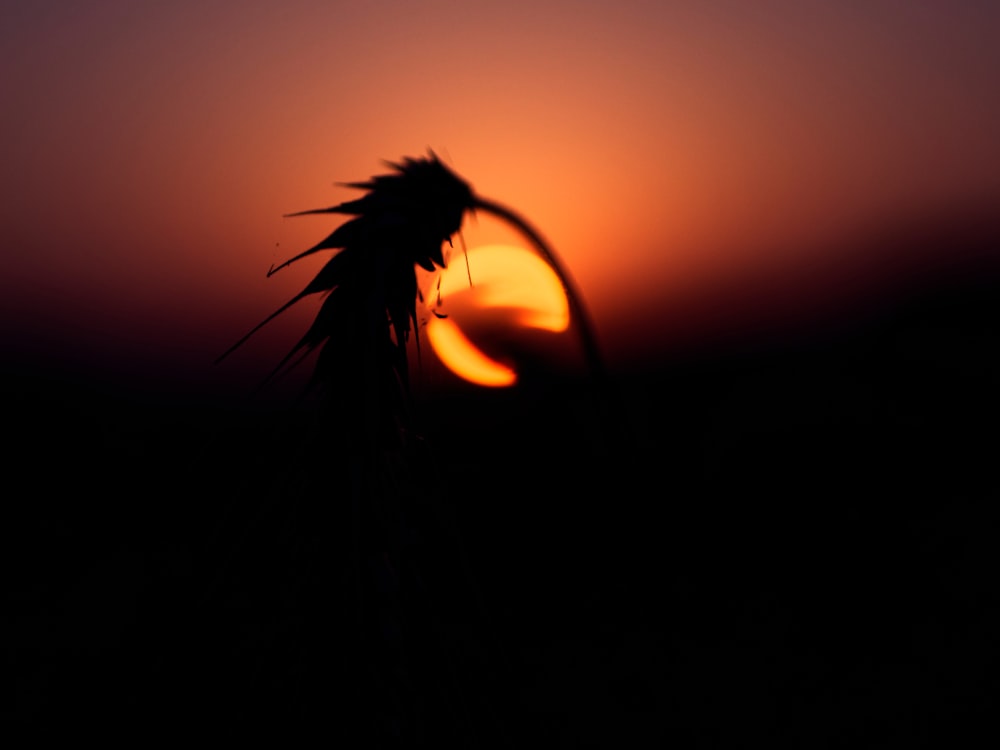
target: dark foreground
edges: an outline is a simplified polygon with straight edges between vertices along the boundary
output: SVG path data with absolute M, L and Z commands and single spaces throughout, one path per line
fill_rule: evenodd
M 658 361 L 616 377 L 618 427 L 598 420 L 588 385 L 545 380 L 508 393 L 457 391 L 420 402 L 426 449 L 399 481 L 420 484 L 411 567 L 393 584 L 376 562 L 363 580 L 351 576 L 350 469 L 341 458 L 310 450 L 310 414 L 147 402 L 48 375 L 9 375 L 4 513 L 3 651 L 6 692 L 0 711 L 5 727 L 61 736 L 195 737 L 342 739 L 347 747 L 392 746 L 394 737 L 422 737 L 429 746 L 676 747 L 741 746 L 756 738 L 807 747 L 957 745 L 990 729 L 1000 691 L 997 426 L 1000 422 L 1000 284 L 972 276 L 806 336 L 748 340 Z M 379 650 L 403 650 L 395 662 Z

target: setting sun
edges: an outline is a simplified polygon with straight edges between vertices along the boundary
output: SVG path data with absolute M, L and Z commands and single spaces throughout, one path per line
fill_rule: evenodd
M 449 319 L 436 319 L 427 328 L 427 336 L 434 350 L 443 363 L 453 372 L 466 380 L 483 386 L 502 387 L 513 385 L 517 379 L 515 371 L 509 367 L 489 358 L 465 337 L 460 328 Z
M 490 245 L 471 249 L 468 254 L 468 268 L 461 258 L 456 258 L 432 280 L 433 296 L 426 297 L 442 309 L 450 302 L 468 303 L 472 311 L 502 313 L 512 326 L 537 329 L 557 333 L 567 330 L 570 321 L 569 304 L 563 287 L 556 273 L 537 255 L 523 248 L 509 245 Z M 498 387 L 513 385 L 516 381 L 516 372 L 508 366 L 492 360 L 468 339 L 455 319 L 434 317 L 427 322 L 427 336 L 437 356 L 446 367 L 463 379 L 482 385 Z

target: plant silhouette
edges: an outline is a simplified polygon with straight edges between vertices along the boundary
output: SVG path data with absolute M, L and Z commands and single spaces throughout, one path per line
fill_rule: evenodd
M 462 562 L 462 547 L 457 530 L 436 498 L 433 455 L 413 426 L 407 352 L 411 331 L 416 335 L 417 267 L 430 271 L 446 266 L 442 248 L 460 229 L 467 212 L 489 213 L 521 231 L 562 282 L 591 374 L 602 379 L 603 369 L 588 317 L 567 272 L 538 232 L 512 209 L 482 197 L 430 152 L 428 156 L 387 163 L 394 171 L 347 186 L 367 191 L 362 197 L 327 208 L 290 214 L 334 214 L 352 216 L 319 243 L 268 271 L 268 276 L 322 249 L 337 251 L 303 290 L 235 343 L 217 361 L 223 360 L 272 319 L 308 295 L 327 295 L 310 327 L 266 379 L 265 383 L 319 347 L 309 387 L 324 390 L 316 423 L 319 437 L 295 457 L 318 477 L 311 489 L 334 493 L 333 502 L 351 506 L 338 522 L 352 531 L 339 539 L 350 549 L 327 568 L 327 580 L 347 580 L 355 632 L 347 638 L 361 644 L 358 669 L 368 705 L 364 710 L 377 747 L 432 743 L 468 747 L 503 745 L 502 697 L 483 675 L 496 672 L 499 659 L 483 644 L 495 642 L 472 576 Z M 467 601 L 464 612 L 455 603 Z
M 460 230 L 465 213 L 481 211 L 496 216 L 522 232 L 559 277 L 569 301 L 572 322 L 577 326 L 588 367 L 594 376 L 603 379 L 603 368 L 589 318 L 573 282 L 547 242 L 525 219 L 503 204 L 476 195 L 465 181 L 452 172 L 431 152 L 427 158 L 406 158 L 397 163 L 386 162 L 395 172 L 346 185 L 368 191 L 364 197 L 327 208 L 299 212 L 287 215 L 338 214 L 354 216 L 319 243 L 268 271 L 268 276 L 320 250 L 339 250 L 301 292 L 259 324 L 217 359 L 218 363 L 246 342 L 258 330 L 300 300 L 315 293 L 328 295 L 310 328 L 267 378 L 272 379 L 297 356 L 322 347 L 310 385 L 326 386 L 334 394 L 351 394 L 353 403 L 364 411 L 352 413 L 353 423 L 371 426 L 387 421 L 398 429 L 398 419 L 405 413 L 408 396 L 407 342 L 416 325 L 416 303 L 419 296 L 416 267 L 430 271 L 446 266 L 441 246 Z

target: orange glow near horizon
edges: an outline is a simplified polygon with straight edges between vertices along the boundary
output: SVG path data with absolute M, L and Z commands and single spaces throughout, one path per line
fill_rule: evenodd
M 558 333 L 568 329 L 570 321 L 568 300 L 557 275 L 540 257 L 524 248 L 507 245 L 488 245 L 469 250 L 467 268 L 464 259 L 456 258 L 432 280 L 433 302 L 440 298 L 442 305 L 452 298 L 469 298 L 473 310 L 479 314 L 489 311 L 500 311 L 510 316 L 516 327 L 532 328 Z M 498 387 L 513 385 L 517 380 L 513 369 L 491 359 L 467 338 L 453 319 L 433 317 L 427 323 L 427 336 L 437 356 L 447 368 L 465 380 L 485 386 Z
M 844 265 L 843 248 L 885 220 L 921 218 L 929 207 L 992 198 L 1000 188 L 1000 99 L 994 93 L 1000 50 L 990 33 L 1000 23 L 1000 4 L 866 3 L 595 3 L 437 0 L 429 3 L 202 2 L 134 3 L 107 0 L 51 10 L 46 3 L 26 4 L 0 27 L 4 53 L 3 101 L 5 266 L 0 285 L 10 338 L 24 341 L 25 353 L 54 350 L 84 363 L 132 361 L 142 354 L 152 371 L 181 368 L 194 380 L 212 378 L 211 362 L 245 329 L 299 292 L 319 267 L 320 255 L 269 279 L 268 268 L 309 247 L 334 229 L 330 215 L 283 219 L 283 214 L 360 198 L 350 184 L 386 172 L 381 162 L 434 151 L 480 195 L 517 209 L 559 253 L 613 359 L 662 348 L 661 326 L 642 328 L 655 309 L 666 328 L 693 325 L 678 309 L 697 309 L 716 320 L 718 288 L 764 277 L 777 288 L 823 264 Z M 309 302 L 253 344 L 260 358 L 281 357 L 307 322 Z M 511 241 L 485 212 L 462 229 L 472 245 Z M 518 327 L 552 311 L 529 302 L 490 303 L 490 320 L 498 322 L 496 304 L 508 304 Z M 456 252 L 452 297 L 466 299 L 464 259 Z M 485 258 L 472 258 L 475 295 L 486 293 Z

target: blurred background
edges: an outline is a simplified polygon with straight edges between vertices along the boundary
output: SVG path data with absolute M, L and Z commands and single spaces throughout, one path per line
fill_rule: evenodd
M 308 309 L 275 325 L 240 363 L 220 373 L 207 365 L 238 336 L 302 287 L 311 267 L 265 279 L 266 269 L 316 242 L 333 228 L 328 218 L 281 219 L 284 213 L 338 203 L 357 194 L 333 183 L 360 180 L 383 170 L 380 160 L 435 151 L 482 194 L 514 206 L 534 223 L 561 254 L 581 288 L 612 360 L 630 360 L 695 326 L 694 318 L 742 316 L 743 312 L 707 312 L 754 284 L 769 283 L 769 298 L 828 275 L 832 266 L 851 270 L 821 290 L 834 296 L 847 281 L 908 264 L 875 245 L 852 255 L 860 236 L 884 221 L 907 222 L 933 211 L 973 209 L 997 196 L 999 101 L 995 90 L 997 10 L 989 3 L 757 3 L 718 2 L 696 7 L 681 3 L 473 3 L 155 2 L 142 5 L 104 0 L 82 6 L 57 1 L 7 4 L 2 25 L 5 272 L 1 277 L 6 351 L 140 377 L 169 373 L 169 380 L 204 389 L 273 360 L 309 317 Z
M 564 746 L 604 745 L 625 731 L 636 748 L 674 738 L 688 746 L 713 745 L 739 728 L 813 745 L 877 737 L 909 743 L 968 723 L 995 689 L 996 598 L 986 572 L 994 561 L 998 314 L 1000 6 L 985 2 L 521 2 L 332 1 L 6 2 L 0 26 L 3 272 L 0 276 L 2 364 L 8 391 L 8 531 L 12 536 L 7 627 L 17 695 L 4 719 L 49 722 L 94 686 L 123 700 L 123 655 L 163 650 L 134 636 L 197 576 L 205 541 L 190 529 L 223 521 L 222 506 L 274 472 L 301 379 L 291 378 L 251 403 L 246 396 L 302 333 L 317 305 L 304 300 L 217 367 L 211 362 L 253 325 L 300 291 L 325 258 L 305 260 L 269 280 L 266 269 L 312 246 L 336 226 L 328 217 L 281 218 L 285 213 L 337 204 L 358 194 L 341 184 L 384 172 L 383 160 L 434 152 L 481 194 L 516 208 L 549 239 L 580 288 L 612 377 L 611 402 L 573 364 L 573 334 L 498 333 L 473 303 L 454 315 L 524 376 L 513 390 L 478 389 L 445 372 L 424 347 L 425 429 L 444 469 L 446 493 L 514 657 L 514 726 Z M 484 217 L 463 229 L 468 247 L 518 239 Z

